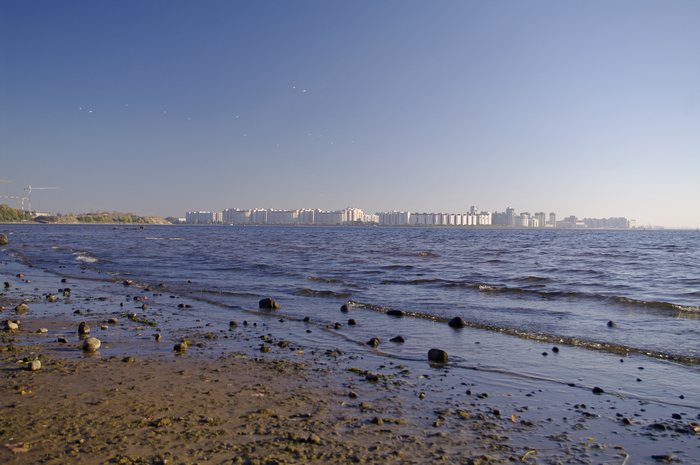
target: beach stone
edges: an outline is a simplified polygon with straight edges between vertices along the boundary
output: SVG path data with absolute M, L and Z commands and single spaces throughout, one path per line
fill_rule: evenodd
M 448 355 L 446 351 L 438 349 L 430 349 L 428 353 L 428 357 L 429 361 L 432 361 L 440 363 L 446 363 L 448 360 Z
M 376 347 L 378 346 L 380 342 L 378 338 L 374 337 L 376 338 L 371 338 L 366 344 L 372 347 Z
M 143 310 L 147 310 L 148 306 L 145 304 L 143 304 L 140 308 Z
M 229 327 L 232 328 L 236 328 L 238 325 L 239 324 L 235 321 L 230 321 L 229 323 Z
M 109 330 L 109 326 L 107 325 L 101 325 L 101 330 Z
M 341 324 L 337 322 L 338 323 L 335 323 L 334 327 L 335 329 L 339 329 L 342 328 L 342 324 Z
M 61 336 L 62 337 L 58 337 L 57 340 L 58 343 L 67 343 L 67 339 L 66 338 Z
M 135 360 L 133 357 L 129 356 L 128 356 L 124 358 L 123 357 L 122 362 L 128 363 L 136 361 Z
M 86 322 L 81 322 L 78 329 L 78 333 L 81 335 L 89 334 L 90 333 L 90 329 Z
M 81 315 L 83 314 L 82 310 L 78 309 L 73 312 L 74 315 Z
M 353 325 L 357 325 L 357 324 L 356 320 L 352 319 L 349 319 L 348 321 L 348 325 L 355 326 Z
M 392 342 L 399 343 L 404 343 L 405 341 L 403 337 L 401 336 L 397 336 L 389 340 Z
M 4 286 L 5 288 L 9 288 L 11 287 L 11 283 L 7 282 L 4 282 Z
M 453 328 L 462 328 L 467 326 L 466 322 L 461 318 L 459 317 L 454 317 L 448 324 L 449 326 Z
M 348 397 L 352 399 L 356 399 L 358 398 L 358 394 L 356 392 L 352 391 L 348 394 Z
M 371 420 L 371 424 L 372 423 L 376 425 L 379 426 L 383 424 L 383 420 L 379 417 L 375 417 Z
M 348 305 L 346 304 L 345 304 L 341 306 L 340 311 L 343 312 L 349 312 L 350 309 Z
M 160 333 L 156 333 L 154 336 L 154 338 L 156 342 L 160 342 L 161 340 L 161 335 Z
M 6 321 L 5 326 L 5 330 L 6 330 L 10 331 L 19 329 L 19 325 L 11 321 Z
M 551 349 L 553 353 L 557 353 L 559 352 L 559 348 L 555 346 L 553 347 L 551 348 L 553 349 Z
M 111 318 L 106 322 L 109 324 L 114 324 L 112 325 L 118 324 L 118 319 L 116 318 Z
M 98 350 L 101 345 L 101 341 L 99 339 L 92 337 L 85 339 L 82 346 L 82 350 L 88 352 L 94 352 Z
M 607 326 L 610 327 L 618 327 L 618 325 L 613 321 L 611 320 L 607 322 Z
M 37 331 L 41 334 L 45 334 L 48 333 L 48 329 L 46 328 L 41 328 Z
M 174 346 L 174 351 L 181 353 L 189 351 L 188 350 L 188 345 L 186 342 L 182 342 L 177 344 Z
M 632 420 L 629 418 L 623 418 L 621 422 L 622 422 L 622 424 L 626 426 L 630 426 L 632 424 Z
M 365 378 L 368 381 L 377 381 L 379 380 L 379 376 L 376 374 L 372 373 L 368 373 Z
M 41 363 L 39 360 L 35 360 L 30 362 L 29 363 L 27 366 L 28 370 L 31 371 L 39 371 L 37 370 L 41 369 Z
M 307 443 L 314 444 L 319 445 L 317 444 L 321 444 L 321 438 L 317 435 L 312 433 L 312 434 L 308 436 L 307 441 Z
M 15 312 L 19 314 L 26 314 L 29 309 L 29 308 L 26 304 L 22 303 L 15 307 Z
M 273 310 L 281 308 L 281 306 L 274 300 L 270 298 L 266 298 L 259 301 L 259 308 L 267 309 L 271 309 Z
M 309 322 L 311 321 L 310 317 L 306 317 L 302 320 L 305 322 Z
M 405 315 L 405 313 L 401 310 L 389 310 L 386 315 L 401 317 Z
M 65 288 L 64 290 L 63 288 L 63 292 L 62 290 L 64 296 L 70 296 L 71 290 L 70 288 Z
M 598 387 L 594 387 L 592 390 L 593 393 L 596 394 L 600 394 L 604 393 L 604 390 L 602 388 Z
M 67 278 L 62 278 L 61 281 L 61 283 L 66 283 L 68 282 Z
M 9 244 L 6 234 L 0 234 L 0 246 L 4 246 Z

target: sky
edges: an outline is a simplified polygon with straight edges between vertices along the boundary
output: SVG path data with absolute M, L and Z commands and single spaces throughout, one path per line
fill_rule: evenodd
M 34 1 L 0 2 L 0 180 L 0 196 L 27 196 L 26 186 L 60 188 L 32 191 L 32 207 L 38 211 L 56 213 L 103 211 L 182 217 L 186 211 L 237 208 L 319 208 L 332 211 L 353 205 L 369 213 L 392 211 L 465 213 L 472 204 L 485 211 L 549 212 L 582 218 L 626 217 L 640 224 L 698 228 L 700 221 L 700 4 L 696 1 L 332 1 Z M 0 199 L 18 209 L 17 199 Z

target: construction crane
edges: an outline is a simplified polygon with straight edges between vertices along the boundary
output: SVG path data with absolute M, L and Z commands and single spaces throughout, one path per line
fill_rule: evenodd
M 22 197 L 12 196 L 0 196 L 0 198 L 20 199 L 21 199 L 21 208 L 23 212 L 24 210 L 24 199 L 27 197 L 21 196 Z
M 58 189 L 58 187 L 34 187 L 34 188 L 30 185 L 26 188 L 23 189 L 29 191 L 28 200 L 29 198 L 29 210 L 30 214 L 32 210 L 31 203 L 31 194 L 32 190 L 37 190 L 54 189 Z M 22 203 L 22 207 L 23 209 L 23 205 Z

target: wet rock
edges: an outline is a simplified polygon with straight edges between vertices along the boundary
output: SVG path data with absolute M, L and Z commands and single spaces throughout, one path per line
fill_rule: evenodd
M 607 326 L 612 328 L 614 327 L 618 327 L 618 325 L 613 321 L 611 320 L 607 322 Z
M 57 340 L 58 343 L 67 343 L 67 339 L 66 338 L 61 336 L 62 337 L 58 337 Z
M 557 353 L 559 352 L 559 348 L 555 346 L 553 347 L 551 348 L 553 349 L 551 349 L 553 353 Z
M 422 391 L 419 395 L 419 399 L 422 400 L 424 400 L 426 396 L 425 395 Z
M 348 325 L 352 326 L 357 325 L 357 324 L 356 320 L 352 319 L 349 319 L 348 321 Z
M 189 285 L 190 284 L 193 284 L 195 282 L 192 280 L 188 280 Z
M 5 330 L 11 331 L 20 329 L 19 328 L 19 325 L 9 320 L 5 322 Z
M 463 319 L 459 317 L 454 317 L 448 324 L 449 326 L 453 328 L 463 328 L 467 326 L 467 324 Z
M 167 285 L 165 283 L 162 283 L 158 284 L 158 287 L 165 288 L 163 287 L 167 287 Z
M 84 313 L 79 309 L 77 310 L 76 310 L 72 313 L 75 315 L 81 315 Z
M 663 454 L 659 455 L 652 455 L 651 458 L 658 462 L 667 463 L 678 462 L 682 462 L 680 461 L 682 460 L 677 457 L 670 454 Z
M 680 414 L 674 413 L 671 415 L 673 419 L 681 420 L 682 418 L 682 416 Z
M 604 390 L 602 388 L 598 387 L 594 387 L 592 390 L 593 393 L 596 394 L 600 394 L 604 393 Z
M 15 307 L 15 312 L 18 314 L 24 314 L 28 312 L 29 308 L 26 304 L 22 303 Z
M 35 360 L 28 363 L 27 367 L 29 371 L 37 371 L 41 369 L 41 363 L 39 360 Z
M 123 285 L 128 286 L 132 285 L 133 283 L 133 281 L 129 280 L 123 280 Z
M 368 381 L 377 381 L 379 380 L 379 376 L 376 374 L 372 373 L 368 373 L 365 378 Z
M 16 277 L 20 278 L 24 278 L 25 276 L 24 274 L 20 273 L 21 274 L 17 274 Z
M 546 352 L 542 352 L 542 356 L 548 356 L 548 353 Z
M 379 426 L 383 424 L 383 420 L 379 417 L 375 417 L 371 420 L 371 424 L 372 423 L 376 425 Z
M 389 340 L 392 342 L 397 343 L 404 343 L 405 341 L 403 337 L 401 336 L 397 336 Z
M 350 309 L 348 305 L 346 304 L 345 304 L 341 306 L 340 311 L 343 312 L 349 312 Z
M 9 244 L 6 234 L 0 234 L 0 246 L 4 246 Z
M 430 349 L 428 353 L 428 357 L 429 361 L 430 361 L 441 363 L 446 363 L 448 360 L 448 355 L 446 351 L 438 349 Z
M 61 281 L 61 283 L 66 283 L 69 281 L 65 278 L 62 278 Z
M 315 444 L 318 445 L 322 443 L 321 438 L 317 435 L 312 433 L 312 434 L 308 436 L 307 441 L 307 443 L 311 444 Z
M 358 394 L 356 392 L 352 391 L 348 394 L 348 397 L 352 399 L 356 399 L 358 398 Z
M 180 342 L 174 346 L 174 351 L 179 353 L 183 353 L 188 351 L 188 345 L 190 345 L 186 342 Z
M 263 343 L 262 345 L 261 343 L 260 349 L 259 349 L 261 353 L 266 353 L 271 351 L 271 350 L 270 346 L 267 345 Z
M 113 325 L 118 324 L 118 319 L 116 318 L 111 318 L 107 320 L 107 323 Z
M 266 298 L 259 301 L 259 308 L 265 309 L 269 309 L 273 310 L 281 308 L 281 306 L 274 300 L 270 298 Z
M 623 418 L 621 421 L 623 425 L 628 426 L 632 425 L 632 420 L 629 418 Z
M 232 328 L 236 328 L 238 325 L 239 324 L 235 321 L 230 321 L 229 323 L 229 327 Z
M 389 310 L 386 315 L 401 317 L 405 315 L 405 313 L 401 310 Z
M 11 283 L 7 282 L 4 282 L 4 286 L 5 288 L 9 288 L 11 287 Z
M 82 346 L 82 350 L 88 352 L 94 352 L 98 350 L 101 345 L 101 341 L 99 339 L 92 337 L 88 337 L 90 338 L 85 339 Z
M 143 310 L 147 310 L 148 306 L 145 304 L 143 304 L 140 308 Z
M 46 328 L 41 328 L 37 331 L 39 332 L 37 333 L 44 334 L 48 333 L 48 329 Z
M 339 329 L 342 328 L 342 324 L 341 324 L 337 322 L 338 323 L 335 323 L 334 327 L 335 329 Z
M 69 288 L 65 288 L 64 290 L 63 288 L 63 292 L 62 290 L 64 296 L 70 296 L 71 292 L 71 289 Z
M 78 334 L 83 335 L 89 334 L 90 333 L 90 329 L 86 322 L 81 322 L 78 329 Z
M 109 330 L 109 327 L 106 325 L 101 325 L 101 330 Z
M 305 322 L 309 322 L 311 321 L 310 317 L 306 317 L 302 320 Z
M 161 335 L 160 333 L 156 333 L 154 336 L 154 338 L 156 342 L 160 342 L 161 340 Z
M 378 346 L 380 342 L 378 338 L 374 337 L 376 338 L 371 338 L 366 344 L 372 347 L 376 347 Z

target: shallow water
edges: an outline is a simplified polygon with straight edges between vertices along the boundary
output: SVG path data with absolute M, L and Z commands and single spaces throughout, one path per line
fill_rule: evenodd
M 34 265 L 67 276 L 85 277 L 86 272 L 99 279 L 128 280 L 151 285 L 165 283 L 169 292 L 206 301 L 206 319 L 225 323 L 235 309 L 257 311 L 257 302 L 263 297 L 272 297 L 283 306 L 274 315 L 299 321 L 308 315 L 319 329 L 335 333 L 349 344 L 360 344 L 375 336 L 383 340 L 380 350 L 393 357 L 422 360 L 430 347 L 447 349 L 453 362 L 462 367 L 496 370 L 587 386 L 600 385 L 625 393 L 670 402 L 700 381 L 697 368 L 700 346 L 700 235 L 692 231 L 604 231 L 431 228 L 153 226 L 145 230 L 115 229 L 109 226 L 46 225 L 8 225 L 1 228 L 10 235 L 10 252 Z M 445 322 L 458 315 L 474 327 L 456 330 L 447 327 Z M 643 383 L 636 382 L 638 364 L 653 362 Z M 312 345 L 321 335 L 298 330 L 298 338 Z M 401 309 L 409 315 L 401 318 L 386 316 L 386 309 Z M 407 340 L 404 344 L 388 343 L 388 339 L 400 334 Z M 352 301 L 350 314 L 340 313 L 341 304 Z M 201 305 L 186 314 L 201 317 Z M 634 368 L 619 361 L 634 356 Z M 337 331 L 325 327 L 338 322 L 344 327 Z M 359 326 L 347 326 L 348 317 L 358 320 Z M 685 404 L 700 405 L 700 399 L 687 399 Z M 550 350 L 554 344 L 563 349 L 557 354 Z M 619 326 L 612 328 L 606 325 L 611 319 Z

